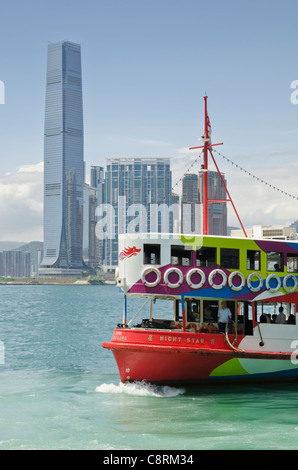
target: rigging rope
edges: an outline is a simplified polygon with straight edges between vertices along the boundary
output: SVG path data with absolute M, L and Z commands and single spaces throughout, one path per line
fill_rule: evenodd
M 203 153 L 203 151 L 201 151 L 201 152 L 197 158 L 196 158 L 185 172 L 181 177 L 175 184 L 172 188 L 172 192 L 176 186 L 181 182 L 183 178 L 189 171 L 194 165 L 202 155 Z
M 225 156 L 215 149 L 212 150 L 215 152 L 224 159 L 241 170 L 242 171 L 243 171 L 247 174 L 263 184 L 285 195 L 294 199 L 298 200 L 298 197 L 291 194 L 287 192 L 282 190 L 271 184 L 270 184 L 261 178 L 258 177 L 252 173 L 242 167 L 234 162 L 232 160 Z
M 296 200 L 298 200 L 298 196 L 295 196 L 269 183 L 262 179 L 263 178 L 258 177 L 241 166 L 237 164 L 214 148 L 213 147 L 212 151 L 215 152 L 221 157 L 237 168 L 244 172 L 258 181 L 274 190 L 275 190 L 286 196 L 290 197 Z M 188 169 L 185 172 L 179 179 L 172 188 L 172 192 L 176 186 L 181 182 L 183 178 L 189 171 L 203 154 L 203 150 L 199 156 L 195 159 Z

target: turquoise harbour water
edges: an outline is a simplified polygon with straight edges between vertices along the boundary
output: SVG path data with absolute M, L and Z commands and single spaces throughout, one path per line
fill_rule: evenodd
M 107 452 L 130 450 L 172 450 L 275 449 L 298 449 L 298 384 L 266 386 L 166 387 L 158 387 L 147 384 L 121 384 L 112 353 L 100 347 L 103 341 L 110 340 L 114 326 L 122 320 L 122 299 L 114 286 L 0 286 L 0 339 L 5 349 L 5 361 L 0 366 L 0 449 L 5 450 L 72 450 L 102 450 Z

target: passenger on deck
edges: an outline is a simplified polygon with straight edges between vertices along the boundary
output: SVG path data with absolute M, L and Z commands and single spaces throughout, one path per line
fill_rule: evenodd
M 225 332 L 226 326 L 230 319 L 231 321 L 232 315 L 230 310 L 227 306 L 226 308 L 226 303 L 224 300 L 221 304 L 221 306 L 222 308 L 218 310 L 218 324 L 219 332 Z
M 278 324 L 282 324 L 286 323 L 286 316 L 283 312 L 283 307 L 279 307 L 279 314 L 277 315 L 275 323 Z
M 198 311 L 197 305 L 193 305 L 192 310 L 190 313 L 190 321 L 199 321 L 200 319 L 200 315 Z
M 291 313 L 288 318 L 287 323 L 288 324 L 296 324 L 296 319 L 294 314 L 292 313 Z
M 268 321 L 268 319 L 267 314 L 266 316 L 263 312 L 260 317 L 260 323 L 267 323 Z

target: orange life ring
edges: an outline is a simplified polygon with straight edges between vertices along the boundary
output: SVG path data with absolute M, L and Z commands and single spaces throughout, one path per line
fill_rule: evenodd
M 198 331 L 200 333 L 209 333 L 208 327 L 205 325 L 204 325 L 200 327 Z
M 196 323 L 188 323 L 186 327 L 186 329 L 192 328 L 196 331 L 197 331 L 197 327 Z
M 211 325 L 207 325 L 207 329 L 209 330 L 209 333 L 218 333 L 218 328 L 213 324 L 209 324 Z
M 204 325 L 200 327 L 199 332 L 200 333 L 218 333 L 218 328 L 213 324 L 207 324 L 209 325 Z

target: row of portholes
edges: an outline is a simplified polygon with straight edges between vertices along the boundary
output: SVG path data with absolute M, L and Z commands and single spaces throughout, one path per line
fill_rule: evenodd
M 238 271 L 233 272 L 228 276 L 222 269 L 214 269 L 208 276 L 208 281 L 210 286 L 215 289 L 220 289 L 226 286 L 227 282 L 230 288 L 235 291 L 241 291 L 247 282 L 248 288 L 253 292 L 258 292 L 263 288 L 264 281 L 260 273 L 254 272 L 248 275 L 247 281 L 242 273 Z M 286 275 L 282 283 L 280 278 L 277 274 L 273 273 L 266 278 L 265 283 L 266 289 L 273 293 L 278 291 L 282 286 L 287 293 L 291 293 L 295 291 L 298 285 L 297 278 L 291 274 Z M 186 281 L 190 288 L 195 289 L 199 289 L 206 283 L 206 275 L 200 268 L 193 268 L 186 273 Z M 162 275 L 159 269 L 154 266 L 144 268 L 141 278 L 143 283 L 148 287 L 155 287 L 160 284 Z M 176 268 L 168 268 L 164 274 L 164 283 L 170 288 L 179 288 L 183 282 L 184 276 L 180 269 Z M 149 282 L 146 278 L 146 276 L 151 273 L 155 273 L 156 279 Z M 177 282 L 171 282 L 169 278 L 174 272 L 178 277 Z M 221 276 L 221 282 L 216 285 L 214 281 L 215 276 Z M 196 275 L 200 277 L 199 282 L 194 283 L 192 280 L 193 275 Z M 240 280 L 240 284 L 234 284 L 234 280 L 238 277 Z M 256 283 L 253 284 L 254 278 L 257 278 Z M 272 286 L 272 282 L 277 285 Z M 291 285 L 289 285 L 289 281 L 292 281 Z

